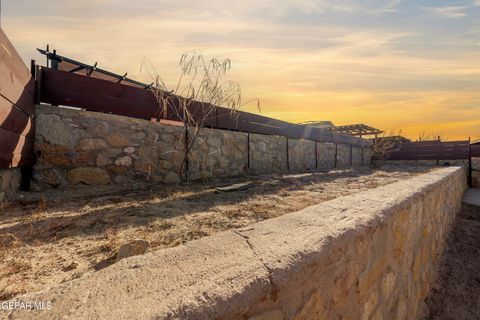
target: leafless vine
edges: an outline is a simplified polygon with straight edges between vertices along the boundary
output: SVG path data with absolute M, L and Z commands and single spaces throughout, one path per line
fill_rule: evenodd
M 402 141 L 401 135 L 402 131 L 401 130 L 397 131 L 393 129 L 385 132 L 380 136 L 373 139 L 372 148 L 372 155 L 374 159 L 379 160 L 384 160 L 388 158 L 392 152 L 399 149 Z
M 165 83 L 149 62 L 144 60 L 142 64 L 142 68 L 150 69 L 149 72 L 154 81 L 152 88 L 159 106 L 157 118 L 177 120 L 182 122 L 184 129 L 181 139 L 186 140 L 185 153 L 180 170 L 181 182 L 190 180 L 187 166 L 189 155 L 196 142 L 202 128 L 211 126 L 210 122 L 216 119 L 220 107 L 227 108 L 230 119 L 237 119 L 239 109 L 246 104 L 255 101 L 259 110 L 260 104 L 258 98 L 243 102 L 240 84 L 236 82 L 224 79 L 225 75 L 231 68 L 231 60 L 215 58 L 208 59 L 198 52 L 194 52 L 183 54 L 179 62 L 180 74 L 173 89 L 169 89 Z

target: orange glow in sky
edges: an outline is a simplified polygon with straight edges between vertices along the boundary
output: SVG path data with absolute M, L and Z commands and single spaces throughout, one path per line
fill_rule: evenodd
M 355 1 L 310 0 L 223 1 L 219 0 L 189 1 L 140 0 L 136 1 L 105 0 L 61 1 L 35 1 L 17 0 L 4 2 L 2 10 L 2 27 L 27 63 L 32 58 L 44 65 L 44 57 L 37 54 L 34 48 L 43 47 L 48 43 L 61 54 L 91 64 L 97 61 L 100 67 L 122 74 L 128 72 L 129 77 L 149 82 L 148 75 L 140 71 L 141 61 L 146 58 L 153 64 L 165 82 L 173 85 L 178 76 L 178 61 L 183 52 L 198 50 L 207 56 L 229 57 L 233 62 L 229 78 L 241 83 L 245 99 L 256 97 L 260 98 L 262 114 L 288 121 L 330 120 L 339 125 L 362 123 L 382 129 L 401 129 L 404 135 L 413 138 L 421 134 L 454 139 L 480 139 L 480 0 L 446 1 L 359 0 Z M 243 110 L 257 112 L 256 105 L 252 104 Z

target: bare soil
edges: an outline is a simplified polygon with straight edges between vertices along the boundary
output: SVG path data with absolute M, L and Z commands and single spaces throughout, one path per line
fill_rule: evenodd
M 136 239 L 142 239 L 150 242 L 150 251 L 174 246 L 222 231 L 245 226 L 258 221 L 275 217 L 335 198 L 403 180 L 433 169 L 429 168 L 418 168 L 395 167 L 378 170 L 365 169 L 299 174 L 258 176 L 239 179 L 221 180 L 222 184 L 246 181 L 253 181 L 253 187 L 242 191 L 222 192 L 215 189 L 221 182 L 213 181 L 208 184 L 193 184 L 185 186 L 136 185 L 134 189 L 93 188 L 86 187 L 80 191 L 55 191 L 38 194 L 24 194 L 20 201 L 3 208 L 0 217 L 0 301 L 9 299 L 23 293 L 41 290 L 103 268 L 115 262 L 117 250 L 121 244 Z
M 438 277 L 429 296 L 426 301 L 427 309 L 427 315 L 424 319 L 439 320 L 467 320 L 480 319 L 480 208 L 476 208 L 464 205 L 447 242 L 447 247 L 443 258 L 443 262 L 440 268 Z

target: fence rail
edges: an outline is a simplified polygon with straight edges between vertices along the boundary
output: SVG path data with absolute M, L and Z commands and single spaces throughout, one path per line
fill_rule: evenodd
M 33 149 L 34 83 L 34 81 L 28 69 L 7 37 L 4 32 L 0 29 L 0 169 L 4 169 L 26 165 L 32 165 L 35 160 Z
M 115 83 L 109 81 L 43 67 L 40 71 L 38 76 L 40 101 L 54 105 L 61 105 L 81 108 L 92 111 L 103 112 L 131 117 L 147 119 L 158 118 L 176 121 L 183 121 L 179 117 L 180 97 L 173 97 L 171 107 L 165 112 L 159 108 L 155 95 L 151 90 Z M 240 131 L 260 134 L 285 136 L 294 139 L 305 139 L 320 142 L 328 142 L 363 147 L 370 144 L 367 140 L 303 125 L 299 125 L 259 115 L 241 111 L 237 112 L 233 116 L 230 109 L 218 107 L 213 115 L 205 122 L 206 126 L 219 129 Z M 209 113 L 207 104 L 197 102 L 190 105 L 190 113 L 199 117 Z
M 387 160 L 464 160 L 469 159 L 470 153 L 470 143 L 467 139 L 466 141 L 449 141 L 445 142 L 439 141 L 405 142 L 402 142 L 398 149 L 389 154 Z

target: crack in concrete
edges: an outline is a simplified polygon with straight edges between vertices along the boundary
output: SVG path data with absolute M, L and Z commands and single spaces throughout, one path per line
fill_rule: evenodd
M 278 287 L 273 280 L 273 274 L 272 270 L 268 267 L 261 257 L 255 251 L 253 246 L 250 242 L 248 237 L 242 234 L 237 230 L 233 229 L 232 231 L 243 239 L 252 252 L 253 254 L 264 267 L 267 270 L 268 274 L 268 278 L 270 285 L 270 296 L 273 302 L 275 302 L 278 298 Z

